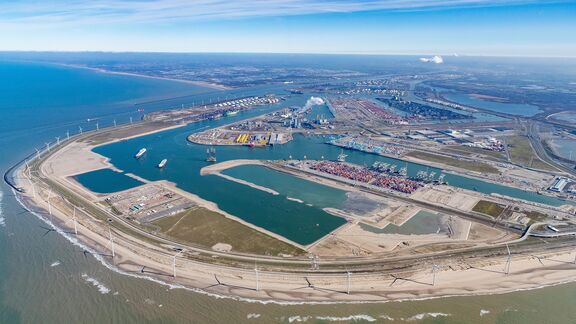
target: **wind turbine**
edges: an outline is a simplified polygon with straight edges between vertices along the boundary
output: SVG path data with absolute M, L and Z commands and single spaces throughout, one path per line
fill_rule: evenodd
M 46 144 L 47 151 L 49 152 L 50 150 L 50 143 L 49 142 L 44 144 Z
M 111 228 L 109 225 L 109 238 L 112 252 L 112 256 L 113 260 L 115 256 L 115 250 L 113 238 L 112 237 Z
M 69 131 L 68 129 L 66 132 L 66 139 L 69 140 L 70 136 Z
M 77 206 L 73 205 L 73 217 L 74 225 L 75 235 L 78 235 L 77 226 L 76 211 L 76 207 Z
M 28 171 L 28 178 L 27 178 L 29 182 L 32 189 L 33 197 L 34 198 L 36 198 L 36 194 L 34 185 L 31 179 L 31 172 L 29 168 Z
M 134 123 L 133 122 L 133 118 L 132 117 L 128 118 L 130 119 L 130 124 Z
M 35 148 L 36 152 L 36 157 L 39 158 L 40 157 L 40 153 L 39 149 Z
M 52 211 L 51 204 L 50 200 L 52 195 L 52 191 L 53 190 L 49 189 L 47 203 L 48 201 L 49 213 L 50 216 L 52 221 Z
M 255 266 L 254 272 L 255 270 L 256 284 L 256 291 L 259 291 L 260 287 L 259 286 L 259 272 L 257 267 Z
M 509 248 L 508 244 L 506 244 L 506 245 L 508 256 L 505 268 L 505 274 L 508 275 L 510 271 L 511 257 L 510 249 Z
M 351 277 L 351 272 L 347 271 L 347 294 L 350 295 L 350 291 Z
M 58 135 L 56 138 L 55 136 L 57 143 L 57 145 L 60 145 L 60 138 Z
M 178 256 L 185 251 L 182 248 L 180 251 L 173 256 L 173 277 L 176 278 L 176 260 L 177 256 Z
M 438 268 L 438 265 L 434 264 L 432 266 L 432 272 L 433 276 L 432 285 L 435 286 L 436 276 L 436 272 Z
M 96 130 L 99 130 L 99 124 L 100 123 L 96 122 Z
M 83 134 L 83 130 L 81 126 L 79 126 L 79 134 Z

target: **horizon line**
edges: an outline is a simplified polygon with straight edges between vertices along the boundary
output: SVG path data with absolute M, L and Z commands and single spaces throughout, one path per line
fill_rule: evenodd
M 532 55 L 528 54 L 524 55 L 512 54 L 492 54 L 470 53 L 435 53 L 431 52 L 409 53 L 379 52 L 289 52 L 267 52 L 249 51 L 245 52 L 223 51 L 163 51 L 117 50 L 0 50 L 0 53 L 58 53 L 62 54 L 69 53 L 83 53 L 87 54 L 92 53 L 121 54 L 238 54 L 248 54 L 285 55 L 331 55 L 370 56 L 432 56 L 436 55 L 444 57 L 482 57 L 505 58 L 537 58 L 560 59 L 576 59 L 576 55 L 571 56 L 567 55 Z

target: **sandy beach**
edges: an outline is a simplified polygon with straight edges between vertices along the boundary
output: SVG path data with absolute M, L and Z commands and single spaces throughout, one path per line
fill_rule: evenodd
M 452 265 L 441 266 L 434 276 L 431 269 L 418 272 L 386 274 L 370 273 L 353 273 L 350 278 L 350 286 L 345 273 L 323 273 L 319 271 L 312 271 L 305 273 L 287 273 L 268 272 L 263 269 L 259 270 L 259 291 L 256 290 L 255 271 L 187 260 L 185 253 L 176 259 L 176 278 L 173 271 L 172 255 L 157 246 L 124 234 L 113 229 L 114 257 L 111 257 L 110 238 L 106 225 L 90 219 L 86 215 L 78 216 L 77 230 L 79 235 L 70 236 L 70 240 L 78 240 L 95 252 L 104 255 L 102 260 L 111 267 L 125 273 L 147 277 L 167 283 L 198 289 L 219 295 L 234 296 L 248 299 L 297 302 L 376 302 L 449 296 L 505 293 L 525 289 L 529 289 L 573 281 L 576 276 L 576 267 L 573 263 L 574 253 L 561 251 L 545 255 L 521 257 L 515 258 L 511 265 L 509 274 L 504 274 L 505 259 L 492 261 L 480 267 L 456 267 Z M 74 230 L 72 217 L 59 206 L 52 209 L 55 223 L 69 232 Z M 27 204 L 36 204 L 40 207 L 47 209 L 47 202 L 40 201 L 34 202 L 28 197 L 23 197 Z M 145 271 L 140 271 L 144 265 Z

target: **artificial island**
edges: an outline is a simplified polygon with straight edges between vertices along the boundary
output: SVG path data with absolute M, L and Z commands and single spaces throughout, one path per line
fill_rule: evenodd
M 566 282 L 576 277 L 575 173 L 572 156 L 561 156 L 551 144 L 555 138 L 574 139 L 576 127 L 561 118 L 566 113 L 558 109 L 527 116 L 483 108 L 471 101 L 482 99 L 506 105 L 508 99 L 464 88 L 459 82 L 450 84 L 456 90 L 470 94 L 466 103 L 433 87 L 449 87 L 453 74 L 432 77 L 403 75 L 375 79 L 350 77 L 352 81 L 295 85 L 252 95 L 213 100 L 145 114 L 141 121 L 86 130 L 57 139 L 9 170 L 5 177 L 24 205 L 69 238 L 82 244 L 86 250 L 120 271 L 215 294 L 265 300 L 323 302 L 379 301 L 504 292 Z

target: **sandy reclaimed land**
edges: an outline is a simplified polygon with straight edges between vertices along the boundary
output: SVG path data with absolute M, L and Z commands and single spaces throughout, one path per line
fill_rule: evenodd
M 235 160 L 230 160 L 214 164 L 204 167 L 200 170 L 200 174 L 203 175 L 212 174 L 223 171 L 227 169 L 232 168 L 243 165 L 264 165 L 264 162 L 258 160 L 240 159 Z
M 90 247 L 92 251 L 102 253 L 101 260 L 115 269 L 128 274 L 153 278 L 167 283 L 180 285 L 222 295 L 230 295 L 262 300 L 319 302 L 350 301 L 383 301 L 461 295 L 502 293 L 571 281 L 576 278 L 576 265 L 571 263 L 574 259 L 574 253 L 565 253 L 513 258 L 508 276 L 504 272 L 505 258 L 496 259 L 490 262 L 485 261 L 472 267 L 467 265 L 440 264 L 435 276 L 434 286 L 431 270 L 407 273 L 382 274 L 376 273 L 352 273 L 350 281 L 350 294 L 346 293 L 349 288 L 346 273 L 327 274 L 314 271 L 302 274 L 269 272 L 264 269 L 259 270 L 259 290 L 255 290 L 256 282 L 254 271 L 197 262 L 186 259 L 186 252 L 176 259 L 176 277 L 173 278 L 172 257 L 175 253 L 134 237 L 129 237 L 115 229 L 111 230 L 114 243 L 114 257 L 111 256 L 111 246 L 107 224 L 94 220 L 90 221 L 88 216 L 78 215 L 78 235 L 67 235 L 73 239 L 79 240 L 83 244 Z M 54 199 L 52 211 L 60 227 L 73 231 L 73 224 L 70 212 Z M 21 197 L 27 204 L 37 204 L 43 208 L 47 208 L 47 203 L 39 199 L 34 203 L 29 195 Z M 310 287 L 305 278 L 311 283 Z
M 378 273 L 352 273 L 349 282 L 345 273 L 323 273 L 321 261 L 318 270 L 311 270 L 303 273 L 271 272 L 260 266 L 258 288 L 256 291 L 256 272 L 252 269 L 244 269 L 190 260 L 194 257 L 193 247 L 184 247 L 187 251 L 176 258 L 176 273 L 173 272 L 174 243 L 163 239 L 160 244 L 154 244 L 141 236 L 129 235 L 109 226 L 107 222 L 93 218 L 82 211 L 76 212 L 78 234 L 65 234 L 72 240 L 77 240 L 100 255 L 101 260 L 115 269 L 127 274 L 147 277 L 212 293 L 264 300 L 303 301 L 309 302 L 360 301 L 380 301 L 460 295 L 503 293 L 571 281 L 576 279 L 576 266 L 572 262 L 575 256 L 574 251 L 557 251 L 552 254 L 539 253 L 535 256 L 514 256 L 508 275 L 504 273 L 506 257 L 467 261 L 475 264 L 464 264 L 457 260 L 443 260 L 435 276 L 435 285 L 431 269 L 410 272 Z M 48 216 L 47 190 L 37 185 L 36 190 L 32 190 L 22 171 L 17 184 L 27 191 L 17 197 L 28 206 L 36 206 L 45 210 L 43 214 L 69 233 L 75 231 L 71 206 L 60 197 L 52 196 L 51 203 L 52 217 Z M 80 146 L 67 151 L 80 159 L 72 165 L 58 165 L 64 160 L 58 152 L 44 163 L 42 169 L 51 178 L 57 181 L 70 174 L 110 165 L 105 159 L 91 159 L 89 152 L 84 158 L 86 147 Z M 205 207 L 218 208 L 213 203 L 205 201 Z M 172 186 L 180 195 L 186 193 Z M 366 244 L 375 244 L 368 239 Z M 343 227 L 343 231 L 353 227 Z M 101 206 L 93 205 L 103 211 Z

